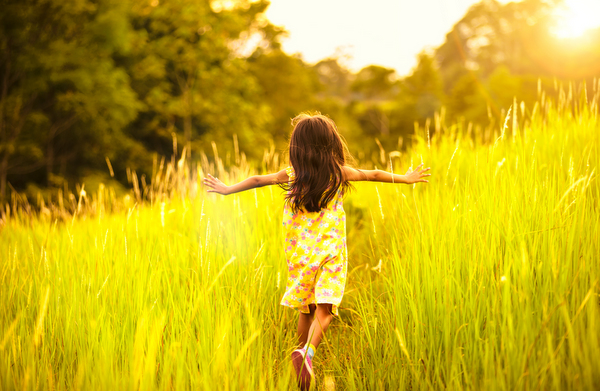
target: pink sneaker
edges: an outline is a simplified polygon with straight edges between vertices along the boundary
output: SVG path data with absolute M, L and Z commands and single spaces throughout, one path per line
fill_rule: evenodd
M 312 362 L 310 358 L 306 354 L 306 349 L 297 349 L 292 352 L 292 363 L 296 372 L 298 382 L 300 389 L 304 391 L 310 389 L 311 382 L 314 377 L 312 366 Z

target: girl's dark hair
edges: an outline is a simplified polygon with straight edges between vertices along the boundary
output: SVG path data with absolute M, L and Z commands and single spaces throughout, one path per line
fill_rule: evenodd
M 309 212 L 317 212 L 326 207 L 335 196 L 340 186 L 344 193 L 352 187 L 343 174 L 342 168 L 348 160 L 352 160 L 345 142 L 339 133 L 333 120 L 319 113 L 312 115 L 304 113 L 299 115 L 292 120 L 293 130 L 289 144 L 289 161 L 295 172 L 295 178 L 288 184 L 282 184 L 283 188 L 288 191 L 285 197 L 285 201 L 295 214 L 303 209 Z

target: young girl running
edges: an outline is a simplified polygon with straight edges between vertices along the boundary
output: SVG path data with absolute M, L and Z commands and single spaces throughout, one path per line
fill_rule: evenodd
M 312 359 L 334 315 L 338 315 L 338 307 L 342 299 L 346 282 L 347 258 L 345 214 L 342 203 L 343 196 L 349 190 L 351 181 L 370 181 L 411 184 L 418 182 L 428 182 L 424 177 L 430 176 L 421 164 L 413 171 L 409 169 L 404 176 L 377 170 L 358 170 L 345 165 L 350 157 L 347 147 L 338 132 L 335 123 L 329 118 L 319 114 L 315 115 L 301 114 L 292 120 L 293 130 L 289 144 L 289 158 L 290 166 L 276 173 L 254 176 L 229 187 L 210 174 L 203 181 L 209 191 L 225 195 L 268 185 L 279 185 L 286 190 L 283 218 L 284 246 L 288 269 L 287 287 L 280 304 L 300 310 L 297 333 L 300 347 L 292 352 L 292 361 L 301 390 L 309 389 L 313 376 Z

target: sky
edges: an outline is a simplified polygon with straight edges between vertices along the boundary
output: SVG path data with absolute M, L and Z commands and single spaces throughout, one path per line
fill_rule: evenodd
M 416 64 L 418 54 L 425 49 L 432 49 L 443 43 L 447 34 L 477 0 L 273 0 L 265 15 L 273 24 L 284 27 L 290 34 L 283 41 L 283 50 L 290 54 L 299 53 L 306 62 L 315 63 L 322 59 L 330 57 L 340 57 L 344 65 L 353 71 L 357 71 L 366 66 L 375 64 L 395 69 L 399 76 L 407 75 Z M 580 5 L 581 18 L 592 15 L 591 8 L 598 9 L 600 0 L 565 0 Z M 571 23 L 576 26 L 581 24 Z

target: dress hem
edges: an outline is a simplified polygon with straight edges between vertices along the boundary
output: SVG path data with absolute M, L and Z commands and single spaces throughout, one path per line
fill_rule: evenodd
M 336 305 L 336 304 L 328 302 L 320 302 L 314 303 L 315 302 L 296 306 L 282 303 L 279 303 L 283 306 L 297 310 L 302 313 L 308 314 L 311 312 L 308 310 L 305 312 L 304 308 L 308 308 L 311 304 L 319 305 L 320 304 L 331 304 L 332 306 L 332 314 L 335 316 L 339 316 L 338 312 L 339 304 Z

